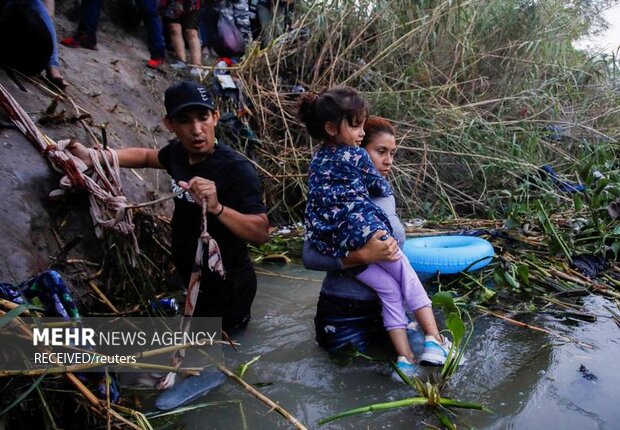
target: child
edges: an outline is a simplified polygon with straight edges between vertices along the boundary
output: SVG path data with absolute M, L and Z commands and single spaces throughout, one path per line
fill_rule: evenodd
M 187 63 L 183 35 L 189 46 L 190 60 L 190 64 L 201 66 L 201 42 L 198 36 L 199 16 L 201 4 L 201 0 L 160 0 L 160 12 L 164 21 L 167 25 L 169 29 L 171 45 L 177 58 L 180 61 L 170 66 L 177 69 L 184 69 Z M 193 78 L 201 78 L 200 68 L 193 67 L 190 72 Z
M 368 114 L 368 104 L 353 88 L 339 87 L 320 94 L 310 93 L 303 96 L 299 109 L 299 115 L 311 136 L 324 141 L 311 160 L 308 180 L 309 190 L 305 216 L 307 238 L 321 253 L 335 257 L 344 257 L 351 251 L 361 248 L 378 231 L 392 232 L 386 214 L 370 200 L 370 195 L 386 197 L 392 194 L 390 185 L 376 170 L 365 150 L 359 147 L 365 134 L 363 127 Z M 413 312 L 432 303 L 405 256 L 399 252 L 399 260 L 392 262 L 383 262 L 372 264 L 356 275 L 357 279 L 374 289 L 381 300 L 384 325 L 398 355 L 397 367 L 409 376 L 414 376 L 416 369 L 414 355 L 410 348 L 406 332 L 408 320 L 403 305 L 403 299 L 409 311 Z

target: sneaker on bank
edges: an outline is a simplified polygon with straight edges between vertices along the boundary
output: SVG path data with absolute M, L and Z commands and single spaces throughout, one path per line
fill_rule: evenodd
M 146 66 L 153 69 L 157 69 L 160 67 L 165 63 L 165 59 L 163 57 L 160 57 L 156 58 L 151 58 L 146 64 Z
M 173 69 L 178 70 L 182 70 L 187 68 L 188 67 L 186 63 L 183 61 L 179 60 L 176 62 L 171 64 L 170 67 Z
M 410 379 L 418 374 L 418 366 L 412 363 L 404 356 L 399 356 L 395 364 L 396 368 L 407 377 Z M 395 369 L 392 373 L 392 379 L 398 382 L 404 382 L 398 372 Z
M 444 364 L 446 360 L 452 344 L 448 339 L 444 337 L 444 341 L 440 343 L 436 340 L 434 336 L 425 336 L 424 350 L 420 358 L 420 364 L 439 366 Z

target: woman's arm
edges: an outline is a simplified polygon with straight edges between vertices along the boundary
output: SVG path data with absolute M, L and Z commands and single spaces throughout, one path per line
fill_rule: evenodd
M 342 267 L 339 259 L 331 256 L 323 255 L 306 239 L 304 242 L 302 254 L 302 260 L 306 269 L 318 271 L 334 271 L 341 270 Z
M 304 265 L 307 269 L 319 271 L 334 271 L 372 263 L 380 261 L 397 261 L 398 244 L 394 238 L 388 237 L 385 241 L 380 238 L 388 233 L 384 231 L 377 231 L 364 247 L 354 251 L 349 252 L 349 256 L 340 259 L 322 254 L 318 251 L 306 240 L 304 243 L 302 258 Z

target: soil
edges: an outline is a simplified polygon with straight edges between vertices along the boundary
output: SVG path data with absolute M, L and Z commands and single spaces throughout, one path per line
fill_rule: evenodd
M 64 91 L 67 97 L 60 101 L 56 113 L 66 110 L 66 117 L 75 115 L 76 111 L 69 99 L 92 115 L 92 120 L 84 121 L 97 137 L 101 136 L 100 124 L 106 124 L 107 142 L 113 148 L 136 146 L 141 147 L 162 147 L 171 136 L 160 123 L 163 113 L 163 94 L 166 87 L 179 77 L 166 65 L 160 70 L 151 70 L 144 66 L 149 57 L 142 29 L 130 34 L 109 20 L 115 13 L 109 6 L 103 13 L 98 32 L 98 51 L 60 46 L 61 70 L 69 85 Z M 95 238 L 86 200 L 83 196 L 53 203 L 47 197 L 49 192 L 58 187 L 59 174 L 53 170 L 43 155 L 16 129 L 0 128 L 0 177 L 3 185 L 0 190 L 0 282 L 18 282 L 51 267 L 63 246 L 79 235 L 82 243 L 69 251 L 69 258 L 96 258 L 101 249 L 101 242 Z M 0 84 L 6 88 L 36 123 L 55 97 L 42 77 L 33 77 L 34 81 L 24 77 L 16 77 L 27 90 L 22 90 L 5 72 L 0 70 Z M 129 202 L 136 203 L 148 201 L 170 193 L 169 178 L 164 171 L 126 170 L 122 172 L 124 190 Z M 90 146 L 94 144 L 82 124 L 65 122 L 57 125 L 38 125 L 40 130 L 54 140 L 74 138 Z M 77 2 L 57 2 L 57 13 L 54 19 L 59 39 L 72 34 L 77 24 L 69 19 Z M 171 207 L 169 201 L 151 210 L 168 213 Z

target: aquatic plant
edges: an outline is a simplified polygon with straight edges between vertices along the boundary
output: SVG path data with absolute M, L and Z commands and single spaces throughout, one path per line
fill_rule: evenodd
M 464 350 L 472 335 L 471 320 L 467 311 L 459 308 L 455 302 L 453 295 L 446 291 L 440 291 L 433 295 L 433 306 L 441 309 L 444 315 L 445 324 L 451 336 L 453 344 L 441 371 L 438 381 L 429 380 L 423 381 L 417 377 L 410 378 L 393 365 L 394 369 L 405 383 L 417 392 L 418 396 L 387 402 L 377 403 L 348 410 L 320 420 L 319 426 L 332 421 L 346 417 L 371 412 L 375 412 L 405 407 L 420 406 L 447 408 L 455 408 L 485 410 L 484 406 L 478 403 L 455 400 L 441 396 L 441 389 L 455 373 L 463 358 Z M 442 414 L 440 420 L 446 424 L 452 421 L 446 416 Z M 468 330 L 462 316 L 466 315 L 469 322 Z

